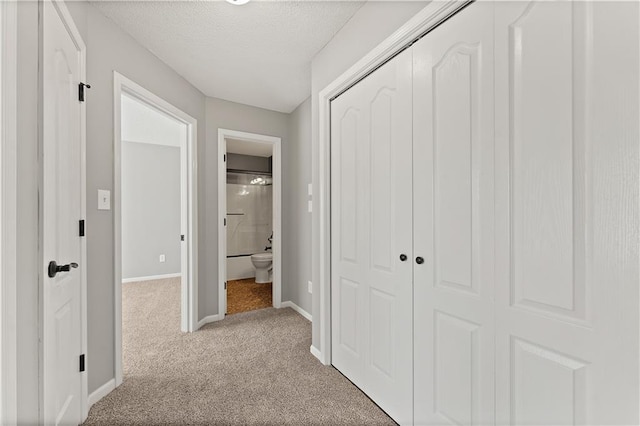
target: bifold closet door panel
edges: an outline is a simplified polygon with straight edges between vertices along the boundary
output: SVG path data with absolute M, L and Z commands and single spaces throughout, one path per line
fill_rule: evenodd
M 473 424 L 492 424 L 494 420 L 494 276 L 494 190 L 493 161 L 494 157 L 493 72 L 493 3 L 478 2 L 470 5 L 437 28 L 414 45 L 414 257 L 424 257 L 424 264 L 414 263 L 414 311 L 415 425 Z
M 639 6 L 637 2 L 540 2 L 496 3 L 496 236 L 496 403 L 498 424 L 572 425 L 577 424 L 639 424 L 638 368 L 639 196 L 639 106 Z
M 412 52 L 406 50 L 333 101 L 331 105 L 331 178 L 332 285 L 331 290 L 332 314 L 332 363 L 400 424 L 411 424 L 413 415 L 412 380 L 412 184 L 411 161 L 412 137 Z M 401 255 L 407 256 L 405 262 L 400 259 Z

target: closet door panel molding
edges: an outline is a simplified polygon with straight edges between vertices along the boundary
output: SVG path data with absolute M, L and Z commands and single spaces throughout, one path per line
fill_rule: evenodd
M 586 150 L 590 133 L 586 113 L 590 102 L 588 76 L 592 69 L 590 61 L 593 55 L 587 30 L 593 26 L 591 2 L 578 5 L 568 2 L 535 2 L 528 5 L 518 19 L 509 25 L 509 35 L 511 124 L 511 194 L 512 260 L 512 306 L 583 322 L 587 321 L 587 295 L 585 231 L 586 208 Z

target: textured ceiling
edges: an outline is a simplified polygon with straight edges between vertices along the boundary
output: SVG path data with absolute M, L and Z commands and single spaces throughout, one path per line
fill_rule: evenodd
M 364 3 L 359 1 L 254 1 L 242 6 L 231 5 L 224 1 L 95 1 L 91 3 L 134 38 L 206 95 L 282 112 L 289 113 L 309 96 L 311 91 L 311 60 Z

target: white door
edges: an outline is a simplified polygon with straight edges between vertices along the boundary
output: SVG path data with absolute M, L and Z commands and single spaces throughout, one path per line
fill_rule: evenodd
M 638 51 L 638 2 L 498 2 L 496 6 L 496 305 L 496 398 L 497 424 L 561 425 L 576 424 L 638 424 L 638 281 L 639 168 Z
M 493 3 L 471 4 L 414 45 L 414 269 L 414 305 L 415 425 L 438 424 L 492 424 L 494 417 L 494 319 L 493 250 L 494 244 L 493 177 Z
M 73 268 L 71 263 L 81 263 L 81 246 L 78 221 L 81 217 L 81 107 L 78 97 L 78 86 L 80 82 L 81 52 L 64 23 L 57 5 L 49 1 L 43 1 L 43 40 L 42 61 L 43 83 L 43 152 L 43 186 L 42 229 L 44 314 L 43 319 L 43 373 L 44 400 L 43 415 L 45 424 L 77 425 L 82 422 L 82 376 L 79 370 L 79 357 L 82 353 L 81 270 Z M 58 272 L 53 278 L 49 272 L 50 261 L 55 261 L 65 269 L 67 264 L 70 270 Z M 78 268 L 86 267 L 80 264 Z
M 412 210 L 412 173 L 411 169 L 412 119 L 411 51 L 407 50 L 382 67 L 332 102 L 332 174 L 331 192 L 332 196 L 332 364 L 355 383 L 395 420 L 402 424 L 412 424 Z M 400 255 L 407 256 L 405 261 L 400 260 Z

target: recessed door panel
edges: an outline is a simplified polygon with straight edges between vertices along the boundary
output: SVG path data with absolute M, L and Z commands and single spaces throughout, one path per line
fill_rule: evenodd
M 479 339 L 480 329 L 479 325 L 451 315 L 436 311 L 434 321 L 434 348 L 435 358 L 433 375 L 436 379 L 435 390 L 437 397 L 435 401 L 435 412 L 443 418 L 443 422 L 454 424 L 471 425 L 478 414 L 478 401 L 474 399 L 474 395 L 479 395 Z
M 433 68 L 433 148 L 434 152 L 435 222 L 439 225 L 434 228 L 436 245 L 434 256 L 435 263 L 436 285 L 454 288 L 477 293 L 478 279 L 473 276 L 477 269 L 477 250 L 473 250 L 473 245 L 478 239 L 477 207 L 478 191 L 473 189 L 472 183 L 474 176 L 471 174 L 479 168 L 473 167 L 472 162 L 478 160 L 478 152 L 474 152 L 478 145 L 480 135 L 477 121 L 479 117 L 479 81 L 478 76 L 479 44 L 472 45 L 462 43 L 452 47 Z
M 513 285 L 513 303 L 521 307 L 564 315 L 585 320 L 585 272 L 585 158 L 586 120 L 584 103 L 588 96 L 585 77 L 589 70 L 588 58 L 594 53 L 585 37 L 591 24 L 590 13 L 581 14 L 574 19 L 577 12 L 571 2 L 556 3 L 536 2 L 529 4 L 523 12 L 509 27 L 509 55 L 511 59 L 510 101 L 513 109 L 511 120 L 512 181 Z
M 341 135 L 340 175 L 341 187 L 339 188 L 341 209 L 340 232 L 341 244 L 340 249 L 342 260 L 356 263 L 357 258 L 357 232 L 358 228 L 356 225 L 358 193 L 357 186 L 357 164 L 358 154 L 357 149 L 359 112 L 353 109 L 349 109 L 340 120 L 339 124 Z
M 393 313 L 394 305 L 394 297 L 378 290 L 372 289 L 370 295 L 370 313 L 371 335 L 370 343 L 371 365 L 381 373 L 391 378 L 394 376 L 394 365 L 393 360 L 396 356 L 394 348 L 394 317 Z
M 73 382 L 66 379 L 72 377 L 76 372 L 73 367 L 73 348 L 66 344 L 72 339 L 71 330 L 73 330 L 73 310 L 69 302 L 59 307 L 54 316 L 55 356 L 55 362 L 58 367 L 55 372 L 57 388 L 55 394 L 55 411 L 58 413 L 66 413 L 71 402 L 78 397 L 74 393 Z
M 354 356 L 359 356 L 358 334 L 358 321 L 357 321 L 359 309 L 358 308 L 358 284 L 352 281 L 346 279 L 342 279 L 340 284 L 339 293 L 340 291 L 339 301 L 340 317 L 339 322 L 340 326 L 339 335 L 339 341 L 342 346 L 352 352 Z
M 388 89 L 382 89 L 375 97 L 370 106 L 371 145 L 370 158 L 370 179 L 372 189 L 371 196 L 371 262 L 373 268 L 390 271 L 395 263 L 392 257 L 392 251 L 394 247 L 394 219 L 395 207 L 393 203 L 394 193 L 393 185 L 394 181 L 394 152 L 391 145 L 393 140 L 392 127 L 392 113 L 394 93 Z
M 586 386 L 587 381 L 585 363 L 557 352 L 513 337 L 512 342 L 512 353 L 513 361 L 511 365 L 513 406 L 511 417 L 511 424 L 526 425 L 549 425 L 584 424 L 586 411 L 585 400 L 587 391 Z

